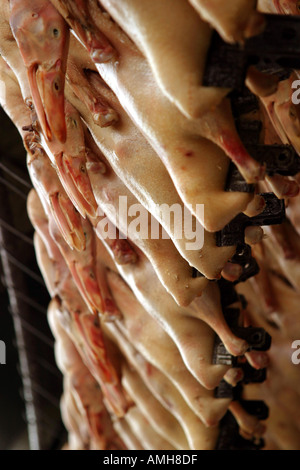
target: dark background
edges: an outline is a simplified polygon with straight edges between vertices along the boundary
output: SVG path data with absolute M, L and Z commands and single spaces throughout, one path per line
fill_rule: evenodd
M 65 432 L 60 419 L 59 401 L 62 391 L 62 379 L 54 361 L 53 345 L 54 341 L 47 322 L 47 306 L 50 299 L 37 266 L 32 241 L 33 229 L 26 212 L 26 198 L 31 186 L 26 166 L 26 153 L 18 132 L 1 107 L 0 108 L 0 276 L 0 339 L 6 343 L 6 365 L 0 365 L 0 450 L 12 448 L 27 449 L 29 435 L 29 447 L 33 449 L 53 449 L 60 448 L 65 438 Z

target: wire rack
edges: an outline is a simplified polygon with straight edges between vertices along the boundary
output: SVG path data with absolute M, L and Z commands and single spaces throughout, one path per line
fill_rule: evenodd
M 33 229 L 27 215 L 26 206 L 27 195 L 32 186 L 26 168 L 26 155 L 17 132 L 0 108 L 0 122 L 3 136 L 0 143 L 0 253 L 2 274 L 1 281 L 7 290 L 9 301 L 9 310 L 12 316 L 15 330 L 19 361 L 19 368 L 23 386 L 22 393 L 25 405 L 25 410 L 30 449 L 34 450 L 59 449 L 65 440 L 65 430 L 61 421 L 59 404 L 62 391 L 62 376 L 56 365 L 54 357 L 54 340 L 47 322 L 47 306 L 50 299 L 36 262 L 33 244 Z

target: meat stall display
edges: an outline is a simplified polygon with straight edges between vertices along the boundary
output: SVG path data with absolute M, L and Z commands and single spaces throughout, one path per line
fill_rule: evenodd
M 46 316 L 55 339 L 56 362 L 63 375 L 63 393 L 59 406 L 68 435 L 67 449 L 106 450 L 300 450 L 300 366 L 297 351 L 300 346 L 300 218 L 299 214 L 300 134 L 300 2 L 292 0 L 228 0 L 225 4 L 217 0 L 7 0 L 0 2 L 0 104 L 20 132 L 27 155 L 27 166 L 33 187 L 27 198 L 28 215 L 35 230 L 34 244 L 37 261 L 51 298 Z

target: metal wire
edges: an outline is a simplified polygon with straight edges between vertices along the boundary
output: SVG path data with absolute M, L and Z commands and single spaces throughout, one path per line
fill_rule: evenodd
M 33 390 L 43 397 L 45 399 L 50 402 L 53 406 L 58 408 L 60 404 L 59 400 L 57 399 L 43 387 L 33 380 L 31 380 L 31 383 Z
M 20 299 L 32 307 L 36 310 L 44 315 L 47 315 L 47 309 L 43 306 L 37 302 L 27 296 L 21 292 L 16 291 L 16 297 Z M 3 284 L 4 284 L 6 288 L 13 288 L 13 286 L 12 285 L 8 285 L 4 279 Z
M 29 268 L 26 266 L 21 262 L 6 249 L 4 244 L 0 243 L 0 246 L 4 248 L 6 252 L 6 254 L 9 260 L 17 267 L 41 285 L 44 286 L 44 282 L 42 277 L 38 275 Z
M 61 374 L 57 368 L 58 367 L 55 367 L 42 357 L 38 355 L 32 353 L 32 352 L 26 345 L 22 348 L 30 358 L 32 362 L 32 363 L 36 363 L 53 375 L 59 379 L 61 379 Z M 17 347 L 17 346 L 18 345 L 14 346 Z
M 17 188 L 11 183 L 10 183 L 6 180 L 4 178 L 0 177 L 0 182 L 7 186 L 8 188 L 19 196 L 26 201 L 27 199 L 27 193 L 22 192 L 22 191 Z
M 22 316 L 18 315 L 19 318 L 23 327 L 32 334 L 39 339 L 45 344 L 53 348 L 54 344 L 54 340 L 52 340 L 42 333 L 36 328 L 23 318 Z M 8 309 L 9 311 L 13 316 L 16 315 L 14 311 L 9 307 Z
M 4 228 L 11 233 L 12 233 L 22 240 L 29 244 L 33 246 L 33 241 L 32 239 L 28 237 L 20 231 L 10 225 L 0 218 L 0 225 Z

